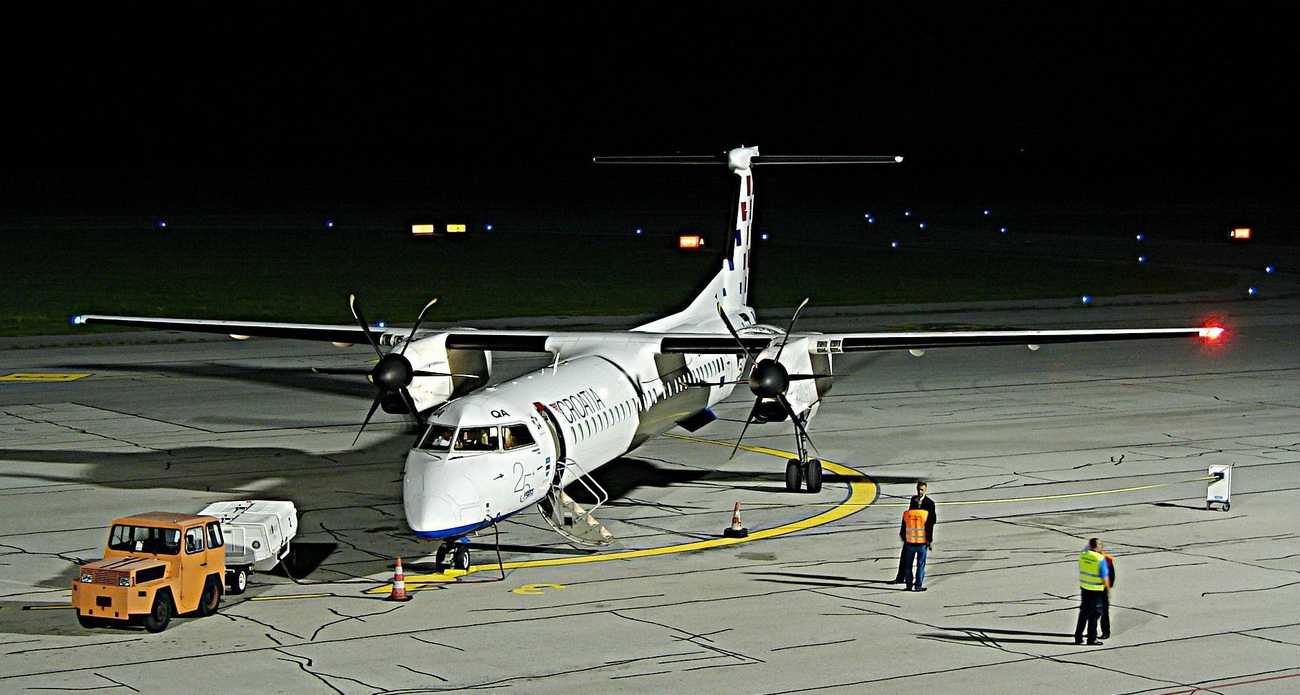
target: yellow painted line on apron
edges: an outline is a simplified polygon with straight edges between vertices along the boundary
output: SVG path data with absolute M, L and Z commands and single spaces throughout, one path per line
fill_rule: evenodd
M 23 607 L 23 610 L 41 611 L 44 610 L 62 610 L 73 609 L 74 607 L 70 605 L 36 605 L 32 606 L 27 606 Z
M 847 496 L 842 502 L 819 514 L 778 527 L 750 532 L 747 538 L 718 538 L 660 547 L 578 557 L 558 558 L 471 566 L 465 573 L 559 566 L 632 559 L 695 551 L 733 545 L 791 534 L 835 521 L 853 514 L 872 504 L 878 497 L 879 489 L 875 482 L 865 475 L 846 466 L 823 460 L 823 469 L 849 479 Z M 445 582 L 450 580 L 441 574 L 405 575 L 404 581 L 409 591 L 413 583 Z M 743 449 L 785 459 L 793 458 L 794 454 L 774 449 L 741 445 Z M 666 435 L 675 439 L 725 446 L 734 446 L 728 442 L 678 435 Z M 392 590 L 391 584 L 365 591 L 366 594 L 386 593 Z
M 91 376 L 91 373 L 16 373 L 0 375 L 0 382 L 66 382 L 73 381 Z

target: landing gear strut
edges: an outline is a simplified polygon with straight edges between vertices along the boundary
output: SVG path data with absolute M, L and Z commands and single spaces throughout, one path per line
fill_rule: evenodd
M 436 552 L 434 571 L 440 573 L 449 568 L 446 562 L 448 554 L 452 555 L 450 569 L 465 571 L 470 568 L 470 551 L 467 538 L 463 537 L 444 539 Z
M 819 493 L 822 486 L 822 464 L 820 460 L 808 457 L 807 442 L 805 431 L 802 427 L 796 425 L 796 435 L 798 455 L 798 459 L 788 459 L 785 478 L 787 491 L 798 493 L 803 486 L 809 493 Z

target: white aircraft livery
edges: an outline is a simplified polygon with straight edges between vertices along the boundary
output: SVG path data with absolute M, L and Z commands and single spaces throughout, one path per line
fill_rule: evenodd
M 453 568 L 470 567 L 467 536 L 537 504 L 555 528 L 577 542 L 606 543 L 609 534 L 563 492 L 572 483 L 583 485 L 600 504 L 605 495 L 589 473 L 676 426 L 696 431 L 715 419 L 711 407 L 730 396 L 735 386 L 747 383 L 754 401 L 740 438 L 751 423 L 791 421 L 799 454 L 786 464 L 786 488 L 819 492 L 822 484 L 822 463 L 808 455 L 808 425 L 833 381 L 833 356 L 852 352 L 976 346 L 1172 338 L 1220 339 L 1221 327 L 1064 330 L 932 331 L 824 334 L 796 332 L 797 309 L 788 329 L 759 323 L 749 299 L 754 202 L 754 166 L 761 164 L 896 163 L 901 157 L 761 157 L 757 147 L 739 147 L 719 157 L 597 157 L 600 163 L 695 163 L 724 161 L 737 178 L 739 193 L 722 267 L 703 291 L 681 311 L 626 331 L 584 332 L 420 330 L 430 301 L 410 330 L 390 328 L 377 333 L 363 317 L 355 297 L 350 300 L 355 326 L 90 315 L 77 316 L 73 322 L 254 336 L 327 341 L 342 345 L 369 343 L 380 358 L 372 369 L 318 371 L 367 374 L 379 390 L 361 429 L 382 404 L 386 411 L 417 413 L 424 425 L 405 461 L 403 500 L 407 524 L 416 535 L 443 541 L 436 554 L 439 568 L 450 553 Z M 492 351 L 549 353 L 554 360 L 546 367 L 504 383 L 490 382 Z

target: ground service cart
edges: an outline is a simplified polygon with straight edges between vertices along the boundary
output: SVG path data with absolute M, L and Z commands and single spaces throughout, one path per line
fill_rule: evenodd
M 298 525 L 295 505 L 289 501 L 248 500 L 243 501 L 215 502 L 198 513 L 219 519 L 226 545 L 226 586 L 231 595 L 243 594 L 253 571 L 264 572 L 274 569 L 289 553 L 291 540 L 296 534 Z

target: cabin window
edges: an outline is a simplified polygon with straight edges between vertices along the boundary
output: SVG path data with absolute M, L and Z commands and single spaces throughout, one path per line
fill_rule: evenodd
M 498 428 L 494 426 L 488 427 L 470 427 L 462 428 L 457 435 L 454 448 L 458 451 L 495 451 L 498 447 Z
M 185 537 L 185 551 L 187 554 L 200 552 L 205 549 L 204 542 L 204 531 L 202 527 L 194 527 L 186 530 Z
M 208 537 L 208 544 L 209 548 L 218 548 L 224 546 L 224 541 L 221 530 L 220 524 L 216 522 L 212 522 L 207 525 Z
M 110 533 L 109 548 L 114 550 L 160 554 L 178 554 L 180 546 L 180 530 L 173 528 L 162 528 L 126 525 L 114 525 Z
M 454 427 L 437 423 L 433 423 L 429 427 L 422 438 L 417 444 L 417 448 L 425 450 L 440 451 L 449 451 L 451 447 L 455 430 Z
M 503 426 L 503 442 L 505 450 L 509 450 L 533 445 L 535 441 L 527 426 L 522 424 Z

